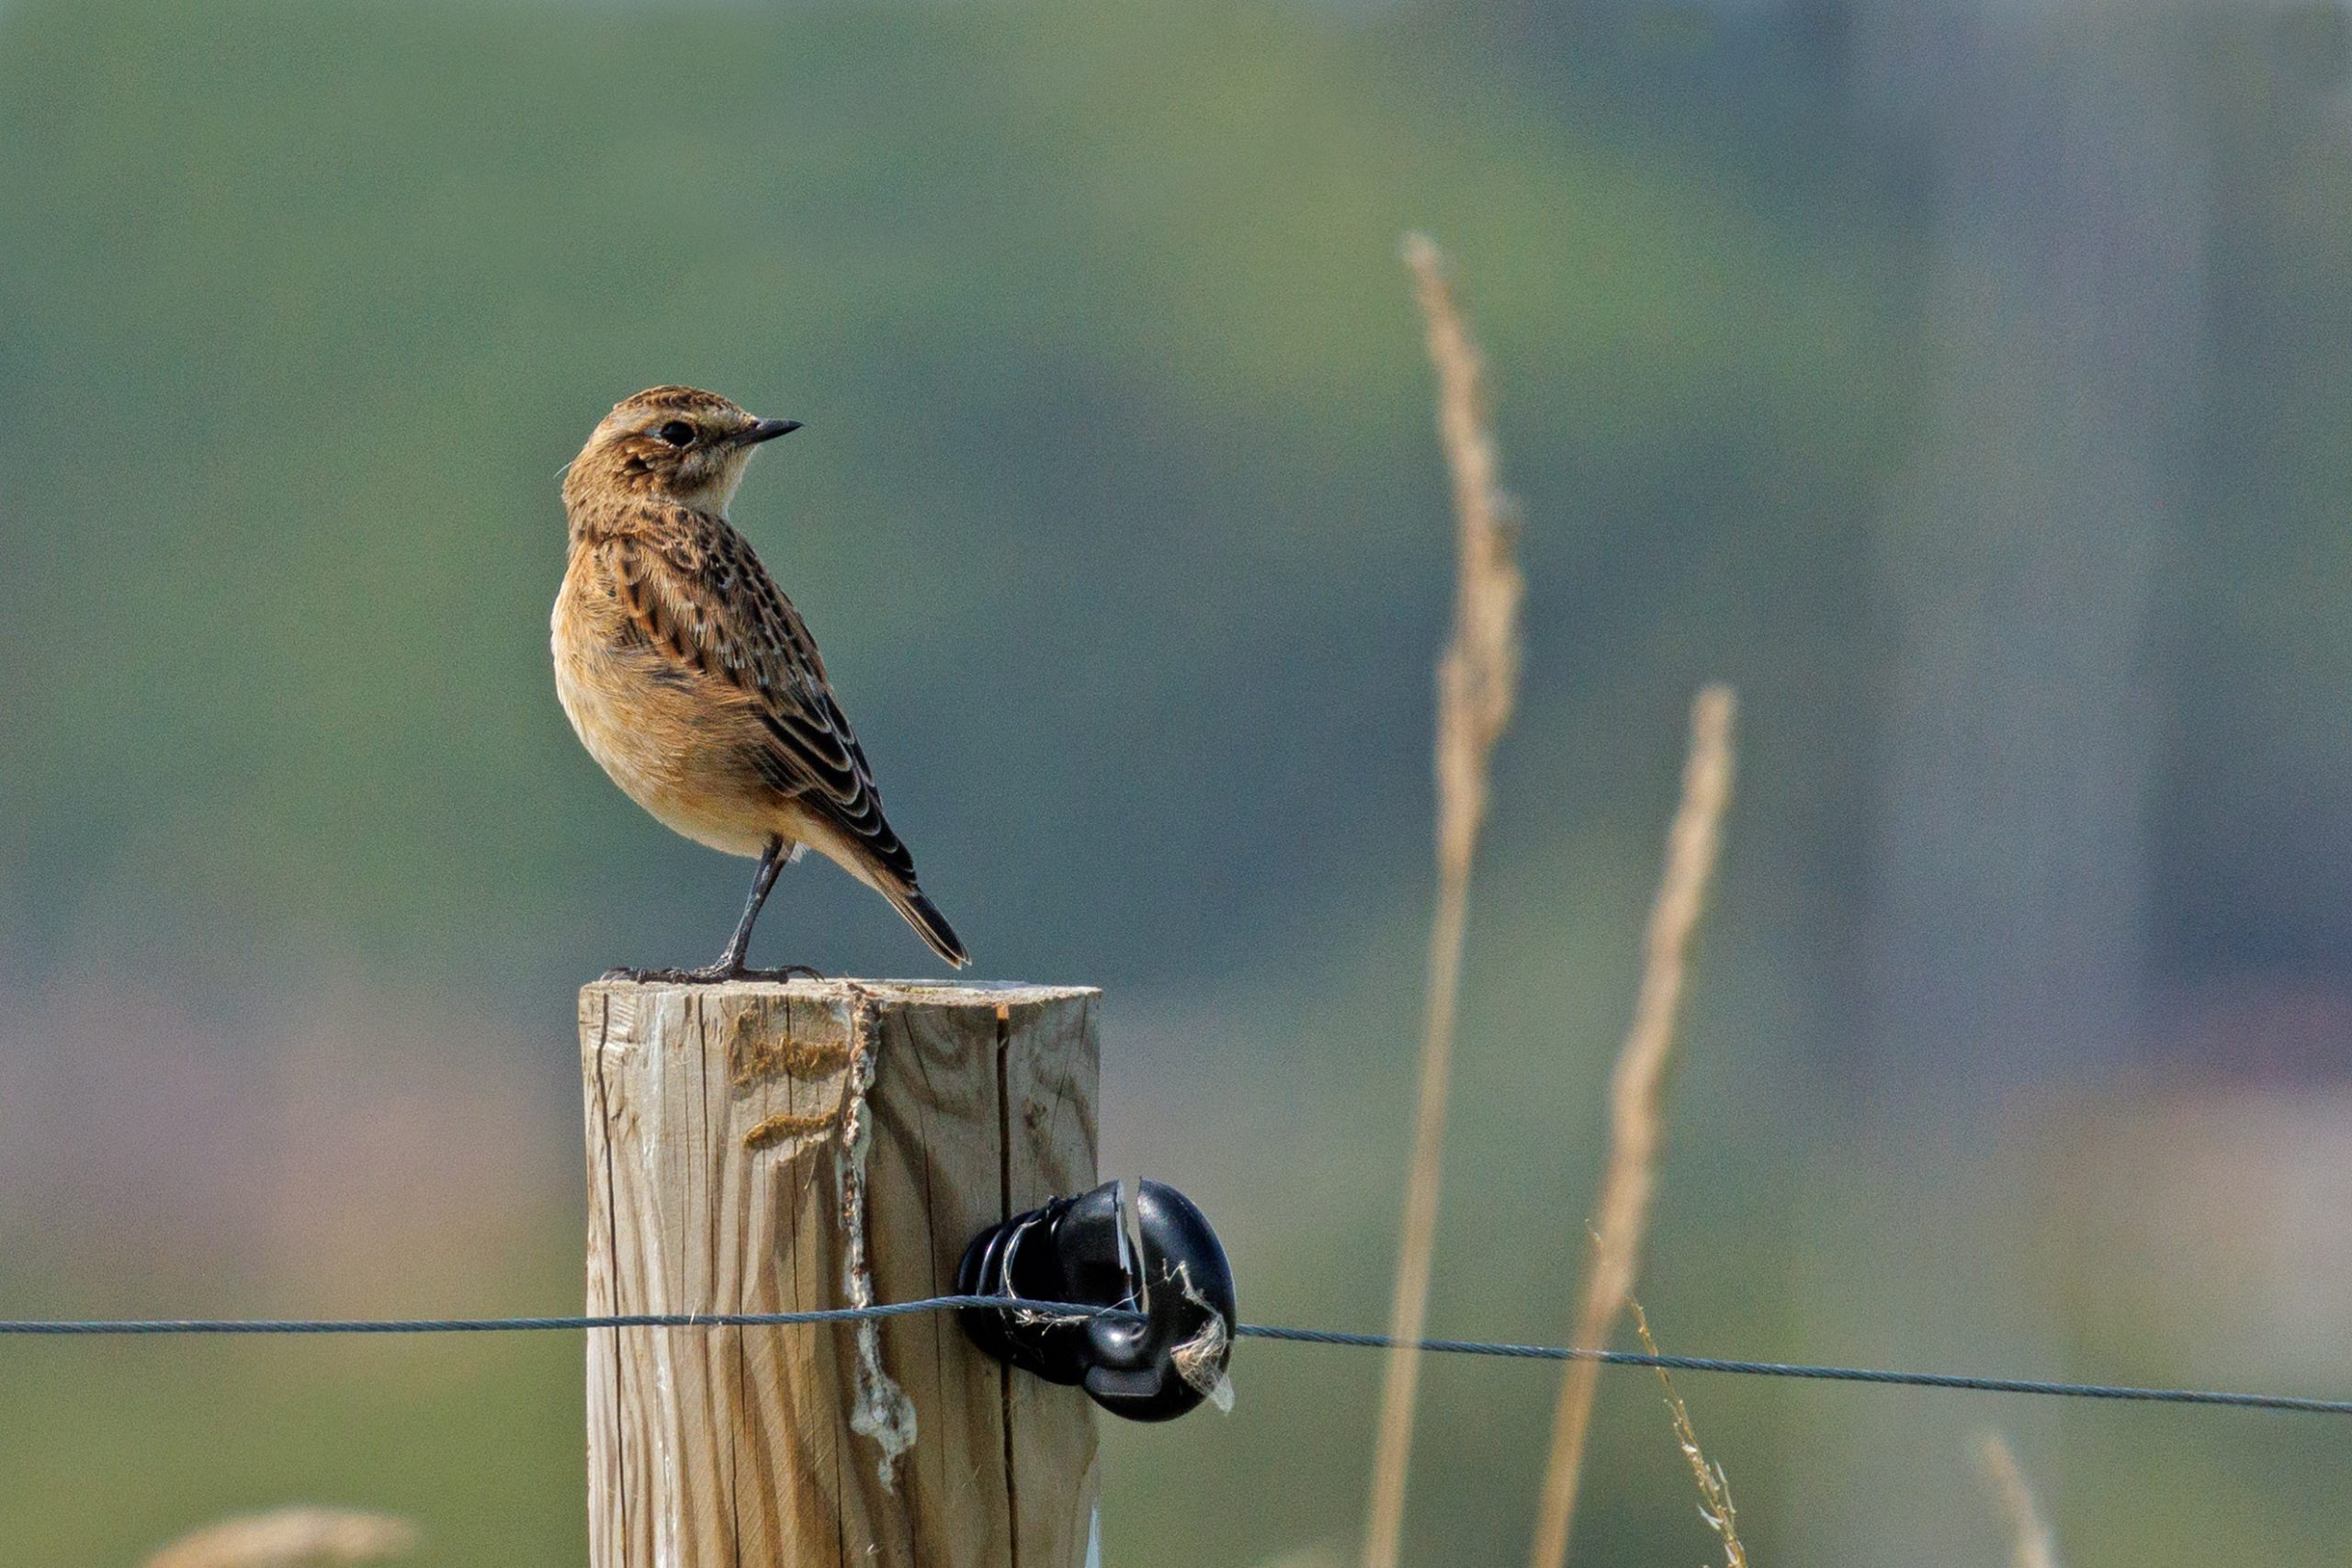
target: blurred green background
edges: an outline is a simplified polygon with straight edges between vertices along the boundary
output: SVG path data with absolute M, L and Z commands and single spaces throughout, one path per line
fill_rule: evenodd
M 2352 1385 L 2352 653 L 2341 604 L 2352 580 L 2352 118 L 2345 19 L 2334 6 L 1397 0 L 1388 5 L 64 3 L 0 0 L 0 1314 L 565 1311 L 580 1299 L 579 1132 L 571 988 L 611 964 L 702 962 L 725 937 L 746 869 L 671 837 L 604 781 L 552 701 L 545 620 L 563 561 L 555 473 L 613 400 L 652 382 L 696 382 L 809 427 L 756 465 L 734 514 L 811 621 L 931 889 L 993 976 L 1106 987 L 1104 1167 L 1184 1187 L 1224 1231 L 1250 1318 L 1371 1329 L 1385 1320 L 1429 904 L 1430 666 L 1451 604 L 1451 521 L 1398 235 L 1423 228 L 1447 247 L 1492 364 L 1507 478 L 1526 505 L 1528 665 L 1475 901 L 1433 1330 L 1546 1341 L 1566 1335 L 1615 1050 L 1693 688 L 1723 676 L 1742 693 L 1742 786 L 1686 1038 L 1644 1301 L 1669 1349 L 2332 1392 Z M 0 1539 L 7 1562 L 100 1568 L 228 1511 L 310 1500 L 411 1515 L 436 1566 L 577 1564 L 585 1553 L 578 1343 L 511 1338 L 369 1344 L 22 1343 L 0 1349 Z M 2004 1541 L 1968 1457 L 1981 1426 L 2011 1433 L 2074 1563 L 2334 1562 L 2352 1519 L 2344 1431 L 2317 1420 L 1690 1380 L 1683 1387 L 1758 1562 L 2003 1562 Z M 1360 1527 L 1377 1357 L 1250 1345 L 1233 1416 L 1106 1433 L 1105 1561 L 1182 1567 L 1336 1562 Z M 1555 1382 L 1541 1368 L 1430 1366 L 1407 1541 L 1416 1564 L 1522 1560 Z M 1580 1561 L 1699 1561 L 1711 1548 L 1650 1384 L 1611 1373 L 1577 1532 Z M 882 903 L 813 863 L 786 876 L 760 949 L 849 973 L 928 972 L 929 959 Z

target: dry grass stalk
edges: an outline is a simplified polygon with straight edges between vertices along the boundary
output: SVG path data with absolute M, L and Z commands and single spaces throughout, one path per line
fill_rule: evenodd
M 1340 1551 L 1328 1545 L 1317 1544 L 1283 1552 L 1261 1562 L 1256 1568 L 1345 1568 L 1345 1559 Z
M 2059 1568 L 2054 1537 L 2011 1449 L 1997 1433 L 1986 1431 L 1980 1439 L 1978 1459 L 1989 1487 L 2010 1529 L 2012 1544 L 2011 1558 L 2013 1568 Z
M 1633 1018 L 1614 1070 L 1611 1104 L 1611 1140 L 1595 1220 L 1586 1290 L 1570 1344 L 1600 1348 L 1632 1295 L 1653 1193 L 1663 1129 L 1662 1088 L 1686 984 L 1693 936 L 1705 906 L 1734 779 L 1734 693 L 1719 683 L 1703 688 L 1694 700 L 1681 803 L 1669 829 L 1663 874 L 1645 933 L 1645 962 Z M 1559 1568 L 1566 1559 L 1599 1371 L 1598 1362 L 1570 1362 L 1563 1374 L 1532 1558 L 1533 1568 Z
M 387 1561 L 408 1552 L 417 1543 L 417 1531 L 400 1518 L 348 1510 L 297 1506 L 221 1521 L 172 1542 L 147 1559 L 143 1568 L 315 1568 Z
M 1457 588 L 1452 639 L 1439 660 L 1436 749 L 1438 896 L 1431 931 L 1416 1117 L 1389 1331 L 1396 1339 L 1418 1339 L 1423 1333 L 1434 1239 L 1450 1075 L 1472 865 L 1487 807 L 1490 756 L 1512 713 L 1520 665 L 1519 615 L 1524 582 L 1514 555 L 1516 505 L 1498 485 L 1498 453 L 1489 426 L 1482 356 L 1456 307 L 1441 254 L 1428 238 L 1411 234 L 1404 243 L 1438 381 L 1437 423 L 1452 478 L 1457 528 Z M 1416 1351 L 1393 1350 L 1385 1366 L 1363 1562 L 1365 1568 L 1396 1568 L 1419 1367 Z
M 1736 1510 L 1723 1469 L 1705 1459 L 1686 1406 L 1663 1366 L 1654 1370 L 1666 1391 L 1666 1401 L 1679 1448 L 1690 1468 L 1701 1497 L 1701 1515 L 1721 1541 L 1728 1568 L 1747 1568 L 1747 1559 L 1736 1528 Z M 1640 1340 L 1647 1353 L 1655 1358 L 1660 1354 L 1638 1302 L 1628 1301 Z

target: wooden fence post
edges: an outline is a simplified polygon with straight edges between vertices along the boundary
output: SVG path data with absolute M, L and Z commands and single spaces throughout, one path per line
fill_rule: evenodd
M 588 1164 L 587 1309 L 591 1314 L 797 1311 L 953 1293 L 959 1256 L 975 1232 L 1026 1207 L 1095 1186 L 1097 1056 L 1093 989 L 794 980 L 698 987 L 603 981 L 582 990 L 580 1016 Z M 949 1315 L 930 1314 L 858 1325 L 592 1331 L 586 1338 L 590 1568 L 1081 1568 L 1097 1489 L 1092 1411 L 1081 1393 L 1012 1371 L 976 1351 Z

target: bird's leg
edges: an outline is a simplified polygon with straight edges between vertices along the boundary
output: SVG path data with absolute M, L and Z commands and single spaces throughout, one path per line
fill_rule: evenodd
M 763 848 L 741 918 L 719 960 L 702 973 L 714 979 L 732 978 L 745 974 L 744 961 L 754 925 L 787 858 L 782 840 L 772 836 Z
M 746 977 L 784 981 L 798 975 L 816 981 L 826 978 L 819 970 L 805 964 L 787 964 L 758 971 L 744 966 L 752 929 L 781 870 L 796 858 L 797 851 L 787 851 L 782 840 L 772 837 L 764 852 L 739 926 L 718 966 L 725 972 L 722 977 Z
M 822 975 L 807 965 L 786 965 L 774 970 L 755 971 L 746 967 L 744 960 L 755 923 L 784 866 L 790 858 L 781 839 L 771 837 L 763 851 L 742 913 L 722 955 L 714 964 L 698 969 L 620 969 L 607 973 L 606 979 L 624 978 L 639 982 L 712 983 L 744 977 L 783 979 L 797 974 L 821 980 Z

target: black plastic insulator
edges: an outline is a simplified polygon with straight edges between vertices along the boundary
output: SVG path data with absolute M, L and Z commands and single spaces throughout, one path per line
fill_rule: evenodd
M 1223 1376 L 1237 1317 L 1234 1280 L 1221 1245 L 1199 1208 L 1171 1187 L 1149 1180 L 1139 1182 L 1130 1218 L 1118 1181 L 1020 1214 L 975 1236 L 958 1267 L 958 1293 L 1005 1297 L 1005 1306 L 965 1307 L 957 1314 L 969 1338 L 989 1354 L 1055 1383 L 1081 1386 L 1099 1405 L 1118 1416 L 1142 1421 L 1171 1420 L 1202 1404 Z M 1121 1315 L 1079 1318 L 1037 1310 L 1047 1303 L 1116 1310 Z

